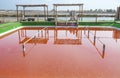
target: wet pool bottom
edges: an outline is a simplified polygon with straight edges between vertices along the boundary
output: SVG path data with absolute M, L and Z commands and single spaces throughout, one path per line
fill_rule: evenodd
M 119 58 L 120 60 L 120 47 L 119 49 L 120 43 L 120 31 L 115 29 L 109 28 L 24 28 L 19 30 L 0 39 L 0 78 L 119 78 L 120 76 L 120 63 Z

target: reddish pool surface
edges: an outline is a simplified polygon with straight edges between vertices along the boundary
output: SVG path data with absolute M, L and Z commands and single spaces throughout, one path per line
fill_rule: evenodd
M 17 31 L 1 38 L 0 39 L 0 78 L 120 78 L 120 31 L 115 29 L 109 28 L 45 28 L 41 30 L 43 28 L 26 28 Z

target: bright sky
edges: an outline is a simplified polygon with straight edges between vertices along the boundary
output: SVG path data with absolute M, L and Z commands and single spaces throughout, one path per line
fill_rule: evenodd
M 120 0 L 0 0 L 0 9 L 7 9 L 7 10 L 11 9 L 9 10 L 17 8 L 14 6 L 17 4 L 45 4 L 49 5 L 49 8 L 50 10 L 53 9 L 53 5 L 51 4 L 58 3 L 83 3 L 84 5 L 84 9 L 88 10 L 91 9 L 116 9 L 117 6 L 120 6 Z

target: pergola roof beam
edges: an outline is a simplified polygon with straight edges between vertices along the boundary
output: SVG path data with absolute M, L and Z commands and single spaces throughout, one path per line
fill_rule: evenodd
M 21 4 L 22 5 L 17 5 L 15 6 L 27 7 L 48 7 L 48 5 L 44 4 L 38 4 L 32 5 L 34 4 L 29 5 L 31 4 L 27 5 Z
M 84 4 L 82 4 L 52 4 L 55 6 L 80 6 Z

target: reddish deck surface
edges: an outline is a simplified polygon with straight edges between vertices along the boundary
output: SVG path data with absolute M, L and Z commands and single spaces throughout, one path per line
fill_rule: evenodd
M 32 29 L 23 29 L 15 32 L 4 37 L 0 39 L 0 78 L 120 78 L 120 31 L 113 29 L 105 29 L 97 28 L 86 30 L 86 34 L 84 30 L 85 29 L 58 29 L 60 28 L 52 29 L 46 29 L 42 31 L 40 30 L 34 29 L 30 28 Z M 40 32 L 35 37 L 30 40 L 29 40 L 32 35 L 33 37 L 33 34 L 37 33 Z M 24 51 L 22 46 L 26 41 L 25 47 Z M 103 44 L 105 44 L 105 52 L 103 52 Z M 95 40 L 94 41 L 94 36 L 96 36 Z

